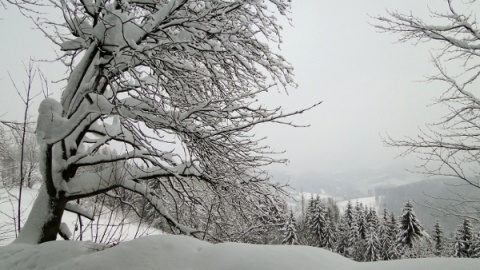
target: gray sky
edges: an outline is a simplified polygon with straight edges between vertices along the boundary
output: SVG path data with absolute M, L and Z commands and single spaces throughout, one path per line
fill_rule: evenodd
M 386 14 L 386 9 L 427 15 L 428 7 L 435 9 L 434 1 L 310 1 L 294 2 L 293 11 L 294 27 L 285 30 L 284 54 L 293 64 L 296 69 L 296 78 L 300 86 L 298 91 L 291 91 L 291 96 L 283 101 L 290 107 L 309 104 L 317 100 L 324 100 L 323 104 L 314 110 L 301 116 L 299 122 L 312 124 L 309 129 L 294 129 L 282 128 L 271 136 L 273 144 L 278 148 L 285 148 L 291 161 L 286 171 L 294 178 L 308 171 L 344 173 L 348 177 L 359 175 L 373 179 L 386 174 L 402 173 L 407 168 L 412 169 L 418 162 L 414 157 L 394 159 L 402 151 L 384 147 L 380 137 L 388 134 L 399 139 L 406 135 L 415 135 L 420 127 L 427 123 L 438 121 L 443 114 L 442 109 L 434 106 L 426 107 L 445 89 L 442 84 L 420 82 L 426 75 L 435 73 L 430 61 L 429 47 L 424 44 L 414 46 L 410 43 L 402 44 L 394 43 L 399 36 L 378 33 L 369 23 L 375 23 L 368 15 Z M 442 7 L 443 2 L 435 5 Z
M 417 133 L 417 128 L 439 119 L 442 114 L 440 108 L 426 106 L 445 88 L 441 85 L 418 82 L 424 75 L 436 73 L 429 60 L 428 45 L 393 44 L 398 36 L 377 33 L 369 23 L 375 22 L 367 15 L 385 14 L 387 9 L 426 15 L 429 7 L 434 9 L 438 6 L 443 7 L 443 1 L 394 0 L 382 1 L 363 0 L 347 1 L 298 0 L 293 3 L 292 17 L 294 27 L 285 25 L 284 42 L 281 47 L 284 55 L 294 66 L 299 89 L 289 90 L 289 95 L 272 93 L 269 103 L 283 105 L 286 110 L 300 109 L 323 99 L 323 104 L 313 110 L 294 118 L 295 122 L 301 124 L 311 124 L 309 128 L 293 128 L 269 125 L 258 129 L 258 134 L 268 136 L 268 143 L 278 150 L 287 150 L 286 156 L 291 161 L 289 165 L 281 169 L 294 179 L 306 172 L 358 175 L 366 179 L 373 179 L 382 175 L 411 168 L 416 161 L 414 157 L 395 159 L 400 150 L 383 147 L 380 136 L 388 134 L 396 138 Z M 7 120 L 20 119 L 21 102 L 12 86 L 7 71 L 11 73 L 17 83 L 25 79 L 23 65 L 31 57 L 37 59 L 53 59 L 55 47 L 40 33 L 28 29 L 33 26 L 15 10 L 0 11 L 0 41 L 0 77 L 2 96 L 0 100 L 0 117 Z M 41 64 L 42 71 L 52 81 L 63 76 L 61 66 L 57 64 Z M 50 90 L 59 94 L 59 85 L 51 84 Z

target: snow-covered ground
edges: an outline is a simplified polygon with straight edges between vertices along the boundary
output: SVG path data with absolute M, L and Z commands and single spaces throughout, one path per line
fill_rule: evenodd
M 113 270 L 132 269 L 193 270 L 213 270 L 217 269 L 228 270 L 261 270 L 303 269 L 342 270 L 407 270 L 471 270 L 478 269 L 480 259 L 466 259 L 440 258 L 364 263 L 355 262 L 325 250 L 306 246 L 270 246 L 233 243 L 212 244 L 189 237 L 183 236 L 158 235 L 144 237 L 107 248 L 90 242 L 60 241 L 36 245 L 26 245 L 14 244 L 0 248 L 0 269 L 49 269 L 53 270 L 60 269 L 83 270 L 92 269 Z
M 83 218 L 83 240 L 96 240 L 96 242 L 109 243 L 115 243 L 121 241 L 130 240 L 143 235 L 158 234 L 162 232 L 148 226 L 138 224 L 120 211 L 112 211 L 104 206 L 102 209 L 98 204 L 94 211 L 102 215 L 90 224 L 88 219 Z M 15 237 L 14 223 L 13 219 L 17 214 L 17 206 L 18 188 L 14 188 L 7 190 L 0 188 L 0 246 L 5 245 L 13 241 Z M 24 188 L 22 194 L 22 213 L 21 218 L 24 223 L 27 218 L 38 192 L 38 186 L 31 189 Z M 72 239 L 79 239 L 79 230 L 75 231 L 75 227 L 79 228 L 76 214 L 65 212 L 62 220 L 69 228 L 72 233 Z M 92 210 L 96 206 L 91 206 Z

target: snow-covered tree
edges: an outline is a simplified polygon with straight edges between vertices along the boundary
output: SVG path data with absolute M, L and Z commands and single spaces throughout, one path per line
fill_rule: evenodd
M 368 209 L 362 205 L 363 204 L 357 202 L 356 209 L 355 207 L 356 213 L 356 221 L 359 238 L 366 241 L 367 232 L 368 228 L 367 219 Z
M 322 241 L 321 246 L 326 249 L 331 251 L 335 250 L 337 238 L 337 229 L 336 224 L 334 221 L 334 219 L 328 210 L 325 216 L 325 224 L 322 237 Z
M 391 233 L 389 229 L 393 226 L 390 226 L 391 220 L 389 219 L 389 215 L 388 210 L 384 207 L 383 216 L 379 221 L 378 230 L 377 234 L 379 241 L 379 255 L 381 260 L 389 260 L 393 259 L 393 255 L 396 244 L 396 232 Z
M 338 224 L 336 237 L 337 239 L 336 247 L 335 252 L 336 252 L 346 257 L 350 257 L 349 253 L 350 249 L 350 243 L 351 245 L 349 234 L 351 229 L 348 225 L 348 222 L 344 215 L 342 216 Z
M 14 140 L 11 135 L 7 127 L 0 122 L 0 186 L 5 187 L 12 186 L 15 181 L 14 180 L 16 175 L 15 170 L 15 157 L 16 157 L 14 149 L 11 145 L 14 145 Z
M 244 237 L 241 241 L 246 243 L 265 244 L 281 244 L 282 240 L 282 228 L 286 222 L 288 214 L 285 200 L 273 203 L 269 202 L 264 202 L 255 209 L 258 209 L 248 216 L 248 218 L 235 217 L 236 211 L 233 209 L 225 214 L 227 217 L 234 213 L 233 219 L 231 216 L 230 221 L 235 226 L 229 226 L 228 222 L 218 223 L 216 227 L 221 227 L 226 235 L 220 238 L 229 241 L 238 241 L 234 236 L 240 232 Z M 238 226 L 246 228 L 242 230 L 236 229 Z M 224 229 L 231 227 L 229 230 Z M 278 198 L 279 200 L 284 198 Z
M 39 151 L 34 132 L 34 125 L 28 123 L 25 125 L 22 123 L 4 122 L 4 124 L 0 123 L 0 184 L 5 186 L 20 185 L 20 181 L 25 186 L 32 187 L 36 180 L 38 173 L 38 155 Z M 23 146 L 23 156 L 21 155 Z M 22 177 L 24 181 L 21 181 Z
M 389 238 L 388 242 L 391 243 L 390 249 L 389 252 L 389 259 L 398 259 L 400 256 L 397 243 L 397 237 L 399 232 L 398 227 L 399 227 L 398 222 L 393 212 L 391 212 L 389 216 L 387 224 L 388 232 L 388 238 Z
M 351 258 L 350 254 L 352 251 L 352 244 L 354 244 L 354 241 L 352 241 L 352 238 L 356 238 L 356 234 L 353 234 L 353 230 L 355 214 L 354 208 L 352 203 L 349 200 L 343 212 L 343 214 L 339 221 L 337 228 L 336 241 L 337 241 L 336 246 L 336 252 L 346 257 Z
M 469 258 L 472 257 L 473 251 L 473 233 L 471 224 L 469 220 L 468 219 L 464 219 L 461 225 L 458 226 L 455 236 L 454 251 L 454 256 L 457 257 L 465 257 Z
M 433 251 L 436 256 L 440 256 L 443 254 L 444 250 L 444 239 L 443 230 L 438 220 L 437 220 L 434 226 L 434 229 L 432 233 L 432 238 L 434 246 L 434 251 Z
M 367 261 L 376 261 L 380 259 L 381 251 L 380 241 L 378 235 L 378 229 L 380 221 L 379 220 L 376 212 L 374 208 L 369 208 L 366 215 L 366 224 L 367 228 L 366 235 L 366 240 L 364 260 Z
M 377 235 L 377 228 L 374 223 L 369 223 L 369 227 L 367 233 L 366 245 L 365 249 L 366 249 L 364 257 L 365 262 L 366 261 L 376 261 L 380 259 L 381 253 L 380 254 L 381 250 L 380 242 Z
M 365 214 L 365 209 L 361 203 L 357 202 L 354 208 L 354 217 L 352 225 L 350 230 L 349 239 L 350 244 L 349 253 L 352 259 L 359 261 L 364 261 L 366 242 L 366 231 L 367 233 Z
M 355 217 L 354 209 L 353 205 L 350 200 L 349 200 L 346 207 L 344 211 L 343 217 L 346 222 L 348 227 L 350 228 L 351 227 Z
M 52 0 L 23 10 L 59 50 L 59 60 L 68 67 L 68 77 L 60 100 L 49 97 L 40 102 L 36 136 L 40 146 L 40 167 L 43 183 L 31 213 L 16 242 L 37 243 L 56 240 L 64 211 L 71 211 L 87 217 L 92 215 L 81 206 L 82 199 L 122 188 L 140 195 L 152 205 L 174 231 L 188 235 L 201 236 L 209 231 L 212 222 L 204 221 L 195 228 L 187 227 L 169 213 L 165 198 L 169 196 L 175 206 L 187 201 L 198 211 L 207 211 L 213 203 L 227 206 L 245 216 L 253 216 L 268 208 L 254 207 L 259 204 L 273 202 L 272 197 L 282 192 L 282 188 L 270 182 L 262 166 L 281 161 L 272 157 L 271 151 L 249 133 L 257 124 L 268 122 L 284 122 L 285 118 L 305 110 L 286 113 L 279 108 L 268 108 L 257 101 L 258 95 L 274 87 L 284 88 L 295 85 L 292 78 L 293 67 L 269 47 L 281 41 L 281 27 L 274 15 L 285 15 L 290 7 L 290 0 L 260 1 L 253 0 L 213 1 L 193 0 Z M 81 172 L 81 167 L 106 163 L 106 168 L 99 172 Z M 118 146 L 121 151 L 104 156 L 99 149 L 108 144 Z M 154 190 L 147 182 L 155 182 L 157 186 Z
M 480 234 L 478 231 L 476 234 L 475 233 L 472 241 L 471 254 L 472 259 L 473 258 L 480 258 Z
M 365 216 L 366 224 L 366 234 L 365 245 L 364 261 L 378 261 L 381 257 L 381 243 L 378 234 L 379 224 L 380 222 L 376 213 L 375 209 L 371 208 L 366 209 L 366 218 Z
M 298 245 L 298 239 L 296 229 L 296 222 L 293 213 L 293 211 L 290 211 L 290 214 L 287 219 L 283 229 L 284 231 L 283 237 L 282 244 L 287 245 Z
M 315 201 L 313 211 L 309 220 L 309 228 L 310 232 L 309 237 L 310 237 L 309 241 L 310 245 L 317 247 L 323 247 L 324 245 L 323 237 L 324 237 L 326 222 L 326 210 L 324 205 L 321 201 L 318 195 Z
M 318 200 L 313 197 L 313 194 L 311 194 L 310 198 L 307 203 L 306 212 L 306 219 L 309 220 L 313 215 L 315 211 Z
M 308 233 L 307 214 L 307 202 L 305 196 L 305 194 L 302 190 L 301 195 L 301 202 L 300 200 L 301 205 L 300 210 L 300 214 L 297 220 L 297 235 L 299 239 L 299 243 L 303 244 L 307 244 L 308 243 L 307 238 Z
M 470 217 L 478 219 L 478 210 L 480 203 L 477 195 L 480 188 L 478 177 L 480 173 L 479 160 L 480 149 L 478 141 L 480 112 L 480 98 L 478 88 L 480 66 L 478 62 L 480 58 L 480 34 L 479 21 L 480 1 L 456 1 L 448 0 L 431 11 L 429 15 L 419 16 L 414 10 L 406 13 L 391 11 L 387 15 L 377 17 L 374 23 L 379 30 L 400 35 L 399 42 L 420 42 L 432 45 L 431 55 L 433 64 L 437 71 L 433 74 L 428 74 L 428 81 L 443 83 L 446 88 L 439 93 L 435 103 L 447 109 L 445 114 L 434 123 L 421 130 L 418 135 L 403 139 L 393 138 L 386 138 L 387 145 L 405 148 L 405 154 L 415 154 L 421 158 L 420 172 L 430 176 L 438 176 L 457 179 L 463 184 L 470 185 L 476 192 L 469 194 L 453 190 L 450 197 L 445 196 L 441 197 L 446 203 L 442 203 L 443 207 L 432 204 L 430 206 L 437 209 L 444 214 L 466 218 Z
M 397 243 L 405 247 L 409 248 L 413 248 L 415 243 L 428 235 L 424 230 L 413 209 L 413 204 L 410 200 L 405 203 L 402 214 L 399 218 L 399 232 L 397 238 Z
M 368 208 L 366 215 L 367 232 L 371 228 L 378 228 L 378 226 L 380 222 L 377 215 L 376 210 L 373 208 Z
M 302 234 L 301 238 L 303 242 L 301 242 L 308 245 L 312 245 L 312 236 L 311 225 L 313 221 L 313 216 L 315 211 L 316 205 L 316 201 L 312 193 L 310 197 L 306 203 L 305 215 L 305 219 L 303 222 L 303 227 Z

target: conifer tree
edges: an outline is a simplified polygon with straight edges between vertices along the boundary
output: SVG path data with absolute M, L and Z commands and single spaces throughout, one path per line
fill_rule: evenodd
M 468 219 L 464 219 L 461 225 L 458 226 L 455 237 L 454 252 L 454 256 L 457 257 L 465 257 L 469 258 L 472 257 L 473 250 L 472 249 L 472 243 L 473 237 L 472 228 L 469 220 Z
M 349 200 L 342 216 L 339 221 L 337 233 L 337 239 L 336 252 L 348 258 L 351 258 L 351 247 L 354 242 L 355 241 L 351 241 L 351 237 L 356 237 L 352 233 L 352 226 L 353 226 L 355 213 L 354 208 L 350 200 Z
M 397 246 L 398 225 L 394 213 L 388 213 L 388 211 L 385 207 L 383 211 L 383 216 L 381 220 L 378 220 L 378 225 L 377 236 L 379 243 L 379 260 L 392 260 L 400 258 Z
M 359 205 L 357 202 L 357 216 L 356 214 L 359 237 L 363 240 L 366 240 L 367 230 L 368 230 L 367 225 L 366 217 L 368 212 L 361 203 Z
M 315 213 L 316 201 L 313 197 L 313 193 L 307 203 L 305 217 L 304 225 L 304 229 L 302 233 L 302 238 L 301 236 L 303 243 L 313 246 L 313 240 L 312 229 L 314 217 Z
M 399 224 L 399 233 L 397 239 L 397 243 L 404 247 L 413 248 L 415 243 L 420 240 L 427 235 L 422 226 L 415 213 L 413 209 L 413 204 L 409 199 L 406 203 L 403 209 L 403 213 L 400 217 Z
M 378 234 L 377 234 L 379 241 L 379 256 L 380 260 L 387 260 L 391 259 L 390 256 L 390 251 L 395 242 L 391 240 L 389 232 L 389 225 L 388 212 L 386 208 L 384 208 L 382 220 L 379 220 L 378 229 Z
M 325 223 L 322 237 L 321 242 L 322 240 L 321 247 L 331 251 L 335 250 L 336 234 L 336 227 L 335 222 L 333 222 L 332 212 L 327 211 L 325 217 Z
M 398 247 L 397 242 L 397 236 L 399 232 L 398 227 L 399 227 L 398 222 L 393 212 L 391 212 L 389 216 L 389 220 L 386 225 L 388 230 L 388 242 L 390 245 L 389 254 L 389 258 L 390 260 L 394 259 L 398 259 L 400 256 Z
M 357 220 L 355 219 L 350 229 L 348 237 L 348 252 L 350 256 L 349 257 L 354 260 L 361 260 L 359 259 L 364 257 L 361 251 L 363 248 L 362 249 L 363 242 L 359 234 L 358 226 L 357 224 Z
M 287 245 L 298 245 L 298 238 L 296 230 L 296 222 L 292 211 L 290 211 L 290 214 L 285 223 L 284 229 L 284 233 L 283 237 L 282 244 Z
M 351 228 L 354 221 L 355 215 L 355 211 L 353 206 L 350 200 L 349 200 L 347 204 L 347 206 L 344 212 L 344 213 L 343 217 L 345 222 L 349 229 L 350 228 Z
M 335 251 L 341 255 L 346 257 L 349 258 L 350 256 L 349 250 L 350 246 L 349 235 L 350 231 L 350 227 L 349 227 L 347 218 L 345 216 L 346 212 L 344 215 L 340 220 L 338 225 L 337 234 L 337 240 L 336 247 Z
M 306 213 L 307 219 L 312 217 L 315 210 L 316 204 L 317 203 L 316 199 L 313 198 L 313 194 L 311 194 L 311 197 L 308 202 L 307 205 Z
M 324 206 L 321 202 L 319 197 L 317 195 L 317 199 L 315 200 L 314 207 L 313 215 L 312 215 L 310 223 L 310 229 L 311 233 L 310 234 L 311 240 L 309 241 L 312 246 L 319 247 L 323 247 L 324 245 L 323 239 L 326 222 L 325 216 L 326 212 L 326 210 Z
M 364 260 L 367 261 L 376 261 L 380 259 L 380 242 L 377 235 L 376 224 L 375 222 L 368 222 L 369 226 L 367 231 L 367 235 L 366 250 L 364 256 Z
M 379 223 L 379 220 L 375 209 L 373 208 L 369 208 L 366 215 L 366 226 L 368 230 L 372 225 L 375 228 L 377 228 Z
M 297 231 L 298 241 L 300 243 L 307 243 L 306 239 L 307 239 L 308 230 L 307 219 L 307 203 L 305 197 L 305 195 L 302 190 L 301 197 L 301 213 L 296 223 L 297 227 Z
M 475 234 L 473 238 L 471 250 L 472 250 L 471 258 L 480 258 L 480 234 L 478 233 L 476 234 Z
M 444 248 L 444 240 L 443 231 L 441 225 L 440 225 L 438 220 L 437 220 L 434 226 L 434 229 L 432 233 L 433 244 L 434 244 L 433 252 L 436 256 L 440 256 L 443 254 Z
M 363 206 L 361 203 L 357 202 L 355 207 L 354 214 L 354 221 L 352 224 L 350 234 L 350 247 L 349 252 L 353 260 L 359 261 L 363 261 L 364 259 L 366 243 L 366 230 L 365 226 L 366 226 L 365 214 Z
M 377 214 L 374 208 L 365 209 L 366 213 L 366 239 L 364 259 L 366 261 L 376 261 L 380 259 L 380 254 L 381 250 L 380 241 L 378 237 L 378 231 L 377 231 L 380 222 L 378 218 Z

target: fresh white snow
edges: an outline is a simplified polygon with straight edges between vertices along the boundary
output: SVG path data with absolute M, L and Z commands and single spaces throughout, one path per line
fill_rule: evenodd
M 221 269 L 226 270 L 266 270 L 270 269 L 281 270 L 303 269 L 366 270 L 430 270 L 470 270 L 477 269 L 480 261 L 476 259 L 439 258 L 363 263 L 355 262 L 334 253 L 322 249 L 303 246 L 276 246 L 254 245 L 235 243 L 212 244 L 186 236 L 158 235 L 148 236 L 119 244 L 113 247 L 107 247 L 89 242 L 65 241 L 52 242 L 39 245 L 14 244 L 0 248 L 0 269 L 53 269 L 90 270 L 97 269 L 108 270 L 137 269 L 188 270 L 186 269 L 209 270 Z

